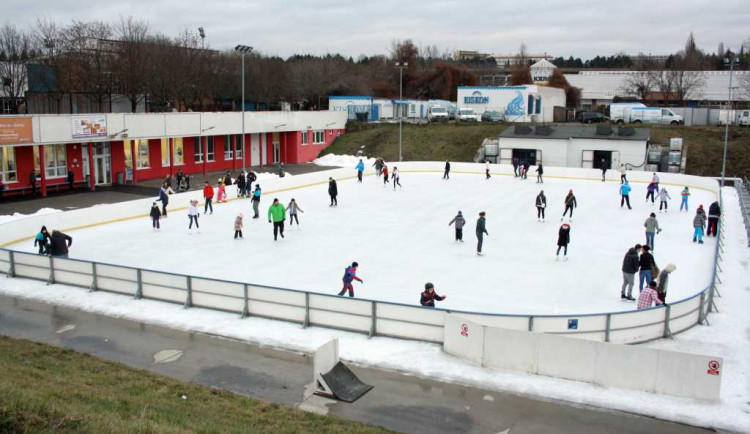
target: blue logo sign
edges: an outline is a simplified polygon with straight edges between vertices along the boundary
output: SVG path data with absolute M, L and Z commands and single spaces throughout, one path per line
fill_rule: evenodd
M 578 319 L 569 319 L 568 322 L 568 329 L 571 330 L 577 330 L 578 328 Z
M 464 104 L 488 104 L 489 102 L 489 97 L 483 96 L 482 95 L 480 91 L 474 91 L 471 96 L 464 97 Z
M 524 99 L 521 93 L 517 91 L 516 95 L 510 103 L 506 107 L 505 114 L 513 116 L 523 116 L 525 112 L 524 107 Z

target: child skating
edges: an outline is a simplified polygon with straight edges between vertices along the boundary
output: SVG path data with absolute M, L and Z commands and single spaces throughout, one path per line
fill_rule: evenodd
M 680 211 L 684 209 L 687 213 L 688 211 L 688 202 L 690 195 L 691 195 L 688 187 L 687 186 L 682 190 L 681 195 L 681 200 Z
M 239 238 L 242 239 L 243 237 L 242 229 L 244 228 L 243 221 L 244 215 L 241 213 L 239 213 L 236 218 L 234 224 L 234 238 L 235 240 Z
M 399 188 L 403 188 L 402 187 L 400 183 L 400 175 L 398 170 L 396 166 L 394 166 L 393 171 L 391 176 L 393 181 L 393 187 L 394 191 L 395 191 L 397 184 Z
M 556 255 L 556 260 L 559 260 L 559 254 L 561 249 L 563 249 L 563 260 L 566 261 L 568 260 L 567 255 L 567 247 L 570 241 L 570 227 L 567 223 L 563 223 L 560 228 L 558 232 L 557 250 Z
M 198 201 L 194 199 L 190 200 L 188 210 L 188 215 L 190 223 L 189 224 L 189 230 L 192 230 L 193 223 L 195 223 L 196 229 L 199 233 L 199 226 L 198 219 L 199 215 L 198 208 Z
M 546 197 L 543 190 L 537 195 L 535 202 L 537 210 L 537 217 L 539 222 L 544 222 L 545 220 Z
M 660 205 L 659 209 L 660 213 L 663 209 L 665 213 L 667 212 L 668 204 L 668 200 L 672 200 L 666 188 L 662 188 L 660 192 L 657 195 L 658 199 L 659 197 Z
M 384 164 L 382 167 L 381 173 L 383 177 L 384 188 L 385 187 L 386 187 L 389 181 L 389 173 L 387 165 Z
M 299 227 L 298 212 L 305 212 L 299 207 L 294 198 L 292 198 L 286 208 L 288 212 L 290 220 L 290 228 L 295 220 Z
M 462 229 L 466 222 L 463 216 L 461 211 L 458 211 L 458 214 L 449 222 L 449 226 L 454 223 L 455 227 L 455 242 L 459 243 L 463 243 L 463 231 Z
M 349 297 L 354 297 L 353 285 L 353 281 L 356 280 L 363 284 L 363 279 L 356 276 L 356 272 L 359 264 L 357 262 L 353 262 L 350 266 L 346 267 L 343 278 L 342 277 L 343 284 L 343 288 L 338 294 L 338 296 L 343 296 L 348 290 L 349 294 Z
M 153 230 L 160 230 L 160 223 L 161 213 L 159 209 L 158 204 L 154 201 L 150 210 L 150 217 L 152 220 L 152 226 Z

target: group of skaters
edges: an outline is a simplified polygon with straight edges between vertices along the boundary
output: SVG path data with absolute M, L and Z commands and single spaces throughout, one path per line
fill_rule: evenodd
M 387 187 L 389 180 L 389 175 L 393 185 L 393 190 L 396 190 L 396 187 L 402 188 L 400 181 L 400 174 L 397 167 L 395 165 L 389 174 L 389 168 L 382 157 L 378 157 L 372 166 L 375 167 L 376 175 L 379 179 L 382 175 L 383 181 L 383 186 Z M 362 173 L 364 170 L 364 164 L 361 158 L 357 166 L 358 174 L 358 178 L 361 183 Z M 447 178 L 450 169 L 450 165 L 446 160 L 447 166 L 446 172 L 443 178 Z
M 623 282 L 621 289 L 621 299 L 626 301 L 637 301 L 632 295 L 632 291 L 635 283 L 635 276 L 638 272 L 639 288 L 639 295 L 637 302 L 637 309 L 643 309 L 658 305 L 666 305 L 667 290 L 669 275 L 676 270 L 676 266 L 670 263 L 660 270 L 652 253 L 652 248 L 647 245 L 636 244 L 627 251 L 624 257 L 622 266 Z
M 40 230 L 34 238 L 34 246 L 38 248 L 38 254 L 52 256 L 67 258 L 69 253 L 69 249 L 72 244 L 72 237 L 58 230 L 54 230 L 50 233 L 45 226 L 42 226 Z
M 354 291 L 353 282 L 356 281 L 364 283 L 362 279 L 356 275 L 359 265 L 356 261 L 345 268 L 342 280 L 343 284 L 341 291 L 337 294 L 342 297 L 348 293 L 348 297 L 354 297 Z M 440 296 L 435 291 L 434 285 L 428 281 L 425 285 L 425 289 L 420 296 L 420 305 L 424 307 L 435 308 L 435 301 L 441 301 L 447 298 L 447 296 Z

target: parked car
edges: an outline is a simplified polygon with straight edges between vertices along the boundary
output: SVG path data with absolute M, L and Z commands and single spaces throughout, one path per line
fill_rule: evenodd
M 738 121 L 738 124 L 742 127 L 746 127 L 750 126 L 750 110 L 743 110 L 740 114 Z
M 484 122 L 503 122 L 504 120 L 504 114 L 498 111 L 485 111 L 481 116 L 481 121 Z
M 474 111 L 470 108 L 459 108 L 457 115 L 457 122 L 479 122 L 479 118 Z
M 577 114 L 576 119 L 580 122 L 589 124 L 593 123 L 597 123 L 608 122 L 610 118 L 599 112 L 595 112 L 585 111 Z
M 428 109 L 427 118 L 429 122 L 442 121 L 447 121 L 449 116 L 447 110 L 443 107 L 437 106 L 433 106 Z

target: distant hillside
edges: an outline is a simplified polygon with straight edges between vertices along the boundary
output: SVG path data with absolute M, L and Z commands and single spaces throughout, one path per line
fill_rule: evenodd
M 402 150 L 404 160 L 415 161 L 423 160 L 438 161 L 448 159 L 452 161 L 472 161 L 484 138 L 497 138 L 502 131 L 513 125 L 507 124 L 458 124 L 446 123 L 423 125 L 413 125 L 404 123 L 403 128 L 403 141 Z M 687 173 L 702 176 L 719 176 L 721 171 L 724 131 L 724 127 L 680 127 L 652 126 L 652 142 L 658 144 L 668 144 L 671 137 L 681 137 L 688 150 Z M 398 124 L 371 124 L 349 123 L 348 133 L 338 138 L 321 154 L 356 154 L 360 149 L 369 156 L 380 156 L 390 161 L 398 160 Z M 750 129 L 731 128 L 727 157 L 727 176 L 750 176 Z

